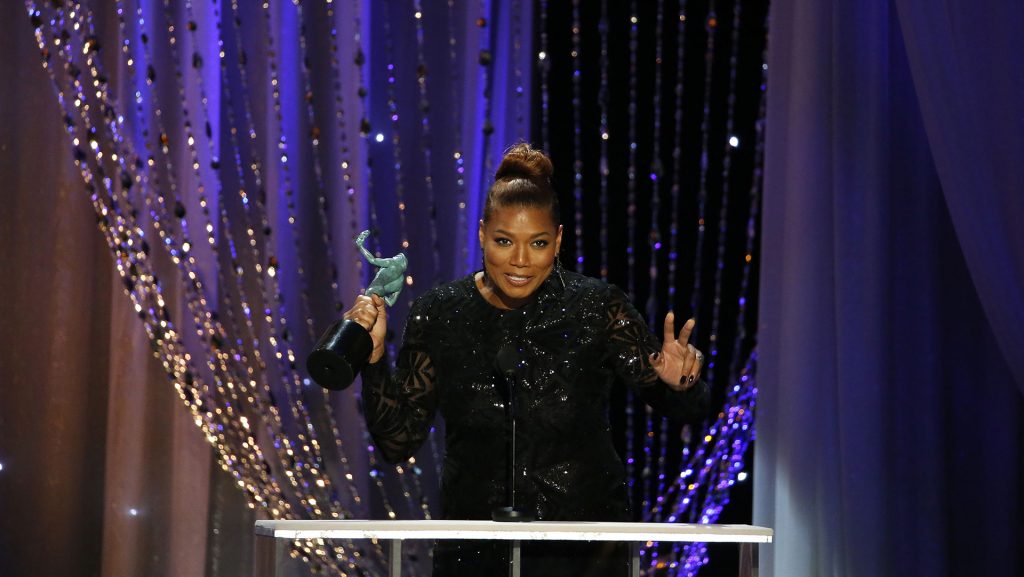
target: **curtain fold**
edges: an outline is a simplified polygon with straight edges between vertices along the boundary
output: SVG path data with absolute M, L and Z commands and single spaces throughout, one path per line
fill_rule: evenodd
M 106 249 L 95 230 L 88 199 L 81 192 L 81 180 L 68 163 L 70 151 L 51 100 L 48 83 L 37 66 L 15 67 L 11 63 L 39 57 L 29 35 L 12 29 L 14 23 L 24 26 L 24 16 L 15 2 L 0 4 L 0 48 L 6 56 L 0 65 L 7 88 L 0 90 L 0 173 L 4 217 L 0 219 L 0 318 L 0 465 L 0 563 L 9 575 L 100 573 L 101 536 L 95 532 L 105 514 L 102 501 L 108 395 L 103 384 L 107 378 L 110 337 L 109 271 L 97 276 L 89 271 L 110 269 Z
M 957 131 L 980 114 L 1012 131 L 1020 118 L 1018 106 L 996 96 L 990 106 L 981 103 L 1006 87 L 975 82 L 949 57 L 959 46 L 938 27 L 924 24 L 944 11 L 931 6 L 906 8 L 907 3 L 834 1 L 821 4 L 774 2 L 770 44 L 760 321 L 760 383 L 754 522 L 775 527 L 776 543 L 762 549 L 763 574 L 780 576 L 1015 575 L 1020 572 L 1022 400 L 1012 331 L 1005 331 L 990 312 L 998 309 L 1011 318 L 1022 305 L 1015 261 L 1024 241 L 1008 227 L 1019 199 L 1021 168 L 1000 161 L 1018 137 L 1000 141 L 962 138 Z M 1013 52 L 987 53 L 994 67 L 1014 75 Z M 979 22 L 955 42 L 985 44 Z M 989 68 L 976 56 L 961 63 L 975 73 Z M 1009 27 L 983 28 L 1005 45 Z M 941 90 L 920 78 L 941 69 Z M 920 68 L 926 53 L 928 73 Z M 995 242 L 999 250 L 980 248 Z
M 946 202 L 973 281 L 1000 348 L 1009 363 L 1020 390 L 1024 392 L 1024 264 L 1024 235 L 1017 221 L 1024 212 L 1024 174 L 1020 160 L 1024 152 L 1024 68 L 1014 55 L 1024 53 L 1024 5 L 1012 2 L 987 2 L 983 5 L 947 0 L 938 5 L 910 0 L 894 0 L 925 127 Z

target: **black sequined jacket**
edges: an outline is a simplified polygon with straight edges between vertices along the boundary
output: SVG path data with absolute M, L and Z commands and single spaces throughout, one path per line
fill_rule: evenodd
M 620 378 L 657 411 L 690 422 L 705 417 L 709 401 L 708 386 L 703 381 L 681 393 L 660 382 L 647 357 L 661 346 L 621 289 L 601 281 L 566 271 L 551 273 L 528 304 L 513 310 L 501 310 L 489 304 L 479 292 L 471 275 L 432 289 L 413 302 L 393 375 L 382 361 L 363 370 L 363 405 L 366 421 L 378 451 L 389 461 L 407 460 L 424 442 L 439 409 L 445 421 L 445 452 L 441 494 L 444 519 L 489 519 L 493 508 L 506 505 L 507 468 L 506 376 L 496 368 L 496 356 L 503 346 L 515 347 L 514 385 L 516 419 L 516 502 L 541 520 L 630 521 L 623 465 L 614 447 L 608 419 L 610 388 Z

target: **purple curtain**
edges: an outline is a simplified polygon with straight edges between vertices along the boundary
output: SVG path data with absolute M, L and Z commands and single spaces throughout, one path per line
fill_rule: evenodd
M 937 5 L 913 0 L 896 0 L 895 4 L 929 144 L 954 229 L 988 322 L 1020 389 L 1024 393 L 1024 232 L 1018 220 L 1024 215 L 1024 170 L 1020 167 L 1024 149 L 1024 67 L 1015 56 L 1024 51 L 1024 7 L 1018 2 L 958 2 L 950 0 Z
M 1024 236 L 1012 227 L 1020 215 L 1024 150 L 1024 69 L 1016 59 L 1024 50 L 1022 7 L 993 1 L 968 4 L 870 1 L 809 3 L 773 2 L 770 44 L 760 321 L 760 384 L 754 522 L 775 527 L 776 543 L 761 550 L 764 574 L 782 576 L 1019 575 L 1024 569 L 1019 551 L 1024 537 L 1022 506 L 1022 341 Z

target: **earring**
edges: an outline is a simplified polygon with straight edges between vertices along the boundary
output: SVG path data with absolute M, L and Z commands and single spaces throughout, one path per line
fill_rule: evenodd
M 564 278 L 562 274 L 563 269 L 562 264 L 560 260 L 560 256 L 556 254 L 554 265 L 554 269 L 560 281 L 563 288 L 564 289 L 566 285 L 565 284 Z

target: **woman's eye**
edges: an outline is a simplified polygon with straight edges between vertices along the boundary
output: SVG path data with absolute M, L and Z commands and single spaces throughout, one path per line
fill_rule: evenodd
M 538 240 L 533 243 L 535 247 L 540 248 L 546 247 L 548 245 L 548 241 L 544 240 Z
M 495 240 L 496 244 L 497 244 L 501 246 L 507 246 L 511 244 L 510 240 L 506 238 L 499 238 Z

